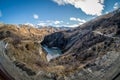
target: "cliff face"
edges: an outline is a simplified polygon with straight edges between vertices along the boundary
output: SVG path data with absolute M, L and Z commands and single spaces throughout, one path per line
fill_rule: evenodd
M 105 68 L 103 68 L 103 65 L 105 67 L 105 65 L 104 64 L 106 64 L 106 68 L 108 68 L 108 65 L 107 64 L 109 64 L 109 67 L 112 68 L 114 70 L 112 67 L 116 67 L 116 66 L 112 66 L 112 64 L 114 64 L 114 61 L 117 60 L 118 57 L 119 57 L 119 52 L 120 52 L 120 33 L 119 33 L 119 26 L 120 26 L 120 9 L 117 10 L 108 14 L 104 15 L 104 16 L 101 16 L 84 24 L 83 25 L 72 30 L 67 30 L 67 31 L 57 32 L 57 33 L 53 33 L 53 34 L 48 35 L 44 39 L 42 43 L 42 44 L 45 44 L 48 45 L 49 47 L 59 47 L 62 51 L 63 52 L 63 55 L 50 61 L 51 64 L 53 64 L 53 63 L 57 65 L 63 65 L 65 67 L 65 70 L 63 71 L 67 75 L 69 74 L 76 71 L 78 72 L 76 74 L 80 73 L 77 70 L 82 69 L 81 67 L 83 67 L 83 69 L 85 68 L 85 70 L 88 69 L 87 71 L 85 71 L 83 70 L 83 72 L 81 73 L 82 74 L 82 73 L 86 73 L 87 74 L 87 72 L 90 73 L 91 76 L 94 76 L 93 78 L 91 78 L 90 80 L 97 80 L 95 77 L 95 76 L 97 77 L 98 76 L 102 74 L 102 72 L 98 70 L 100 70 L 103 69 L 103 71 L 105 71 Z M 79 78 L 79 76 L 77 75 L 73 77 L 77 77 L 78 76 L 78 79 L 85 79 L 85 80 L 89 80 L 89 77 L 90 77 L 89 74 L 88 75 L 89 77 L 88 78 L 85 78 L 87 75 L 82 78 L 83 75 L 81 76 L 81 78 Z M 113 73 L 109 74 L 109 71 L 108 71 L 108 74 L 107 71 L 106 71 L 105 75 L 107 76 L 108 79 L 108 75 L 110 77 L 110 75 L 113 75 L 114 74 L 114 71 L 113 71 Z M 111 63 L 107 62 L 108 59 L 106 57 L 110 57 L 110 56 L 107 55 L 111 55 L 111 57 L 113 56 L 113 58 L 112 59 L 109 59 L 111 61 Z M 71 77 L 69 76 L 70 78 L 68 78 L 68 80 L 71 80 Z M 95 74 L 91 74 L 91 73 L 94 73 L 94 72 L 91 71 L 95 71 Z M 104 79 L 102 79 L 102 80 L 106 79 L 106 77 L 104 76 Z M 98 61 L 100 64 L 97 64 L 97 62 L 96 61 Z M 103 61 L 102 60 L 100 60 L 101 59 L 103 58 Z M 89 67 L 85 67 L 89 65 Z M 115 59 L 112 61 L 112 59 Z M 104 63 L 104 60 L 105 60 L 105 63 Z M 114 54 L 114 56 L 112 54 Z M 100 65 L 102 65 L 101 67 Z M 93 68 L 92 66 L 94 66 Z M 106 56 L 106 57 L 103 57 Z M 99 60 L 96 60 L 99 59 Z M 104 73 L 103 74 L 104 75 Z M 101 78 L 100 79 L 101 80 Z
M 17 25 L 12 25 L 0 24 L 0 57 L 1 61 L 0 62 L 3 67 L 0 67 L 0 70 L 3 70 L 4 73 L 10 73 L 12 68 L 14 72 L 10 75 L 6 74 L 5 75 L 9 76 L 15 79 L 16 80 L 65 80 L 114 80 L 119 77 L 120 69 L 119 70 L 120 64 L 120 13 L 120 9 L 105 15 L 101 16 L 82 25 L 76 28 L 68 30 L 62 31 L 59 28 L 58 30 L 53 28 L 43 28 L 37 29 L 29 26 L 23 25 L 15 26 Z M 48 62 L 46 58 L 47 54 L 48 54 L 42 47 L 42 45 L 46 45 L 50 49 L 58 47 L 62 52 L 62 54 L 58 57 L 53 59 Z M 8 62 L 9 66 L 5 68 Z
M 115 11 L 105 15 L 101 16 L 100 16 L 97 18 L 87 22 L 84 24 L 80 26 L 79 27 L 72 30 L 68 30 L 66 31 L 54 33 L 47 36 L 45 38 L 43 42 L 43 44 L 46 44 L 51 47 L 54 46 L 61 48 L 64 52 L 65 49 L 65 51 L 69 49 L 72 46 L 70 45 L 74 45 L 75 42 L 76 43 L 77 43 L 77 41 L 82 43 L 80 39 L 83 39 L 84 41 L 84 37 L 90 36 L 86 39 L 88 39 L 93 36 L 94 36 L 93 34 L 101 35 L 103 37 L 118 37 L 120 36 L 119 31 L 120 33 L 119 29 L 120 31 L 120 13 L 119 9 Z M 75 47 L 76 45 L 75 43 Z M 77 47 L 79 47 L 78 45 Z

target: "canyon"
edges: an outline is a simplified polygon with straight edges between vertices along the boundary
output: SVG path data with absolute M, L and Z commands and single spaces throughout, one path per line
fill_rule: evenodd
M 102 15 L 79 26 L 74 28 L 64 29 L 57 28 L 51 27 L 36 28 L 32 26 L 28 25 L 2 24 L 0 24 L 0 79 L 3 80 L 119 80 L 120 78 L 120 9 L 118 9 L 114 11 L 104 15 Z

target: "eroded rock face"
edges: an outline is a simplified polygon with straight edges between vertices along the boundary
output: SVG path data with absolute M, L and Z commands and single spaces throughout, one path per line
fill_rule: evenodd
M 90 62 L 96 60 L 98 58 L 102 57 L 104 55 L 108 56 L 105 54 L 110 51 L 115 51 L 119 53 L 120 52 L 119 47 L 120 49 L 119 40 L 120 42 L 119 35 L 119 30 L 120 12 L 119 12 L 114 14 L 110 13 L 109 14 L 99 17 L 99 18 L 86 23 L 79 27 L 70 31 L 69 30 L 67 31 L 59 32 L 51 34 L 45 37 L 44 41 L 41 43 L 48 45 L 50 47 L 58 47 L 63 51 L 63 55 L 55 59 L 51 60 L 51 64 L 54 63 L 58 65 L 71 66 L 72 64 L 72 69 L 77 70 L 79 66 L 85 65 Z M 61 46 L 57 44 L 59 44 L 64 41 L 65 42 Z M 67 68 L 66 73 L 68 70 L 68 72 L 72 70 L 69 68 Z M 99 66 L 100 69 L 104 68 Z M 92 80 L 94 78 L 90 79 Z M 106 62 L 105 64 L 107 64 Z M 82 79 L 81 77 L 80 79 Z
M 60 49 L 64 49 L 66 44 L 67 44 L 67 40 L 64 38 L 64 34 L 61 32 L 58 32 L 54 33 L 50 35 L 45 36 L 44 41 L 41 43 L 44 44 L 48 45 L 48 47 L 59 47 Z

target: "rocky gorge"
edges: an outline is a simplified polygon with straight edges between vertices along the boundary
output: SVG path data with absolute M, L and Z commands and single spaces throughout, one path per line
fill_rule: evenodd
M 1 71 L 0 75 L 0 79 L 5 80 L 59 80 L 119 80 L 120 78 L 120 9 L 118 9 L 114 11 L 104 15 L 100 16 L 81 25 L 75 28 L 69 29 L 67 30 L 51 28 L 42 28 L 38 29 L 28 25 L 19 25 L 4 24 L 0 24 L 0 71 Z

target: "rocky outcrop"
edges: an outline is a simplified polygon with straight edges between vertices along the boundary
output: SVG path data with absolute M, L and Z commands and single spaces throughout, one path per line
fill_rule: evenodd
M 60 49 L 64 49 L 66 44 L 67 44 L 67 40 L 64 38 L 64 34 L 61 32 L 58 32 L 54 33 L 50 35 L 45 36 L 44 41 L 41 43 L 44 44 L 48 45 L 48 47 L 59 47 Z
M 16 65 L 12 63 L 12 62 L 6 54 L 5 52 L 5 48 L 3 47 L 5 47 L 5 43 L 2 41 L 0 41 L 0 70 L 3 71 L 4 75 L 4 76 L 6 79 L 5 80 L 9 79 L 10 80 L 20 80 L 27 79 L 25 80 L 29 79 L 29 80 L 33 78 L 30 77 L 24 72 L 19 68 L 15 66 Z M 3 80 L 4 80 L 4 79 L 3 78 Z
M 63 72 L 67 74 L 68 74 L 72 72 L 72 70 L 77 71 L 75 70 L 79 70 L 79 67 L 84 65 L 85 67 L 90 61 L 90 63 L 94 63 L 94 62 L 97 58 L 101 58 L 101 57 L 106 55 L 107 57 L 107 53 L 113 51 L 111 54 L 115 54 L 113 53 L 115 52 L 119 54 L 120 50 L 119 51 L 120 47 L 119 42 L 120 41 L 119 34 L 119 28 L 120 24 L 119 23 L 120 17 L 120 13 L 119 11 L 114 14 L 113 13 L 113 12 L 103 16 L 101 16 L 91 21 L 90 21 L 75 29 L 61 32 L 54 33 L 49 35 L 45 37 L 43 42 L 41 43 L 47 45 L 50 47 L 59 47 L 62 51 L 63 55 L 59 56 L 59 57 L 54 59 L 50 61 L 51 64 L 62 65 L 68 69 Z M 95 77 L 90 80 L 96 80 L 96 78 Z M 71 77 L 69 76 L 68 80 L 70 80 Z M 102 69 L 104 67 L 100 67 L 100 64 L 99 67 L 100 68 Z M 113 64 L 114 62 L 114 61 L 110 63 Z M 68 67 L 66 66 L 70 66 L 70 68 Z M 107 61 L 106 63 L 103 64 L 107 64 Z M 82 76 L 81 78 L 78 79 L 82 79 Z M 88 79 L 90 77 L 89 75 Z M 117 60 L 116 57 L 115 59 Z M 107 75 L 109 72 L 106 74 Z M 99 61 L 101 61 L 100 59 Z M 99 72 L 98 70 L 97 72 Z M 113 74 L 112 72 L 111 74 Z M 101 80 L 101 78 L 99 79 Z M 86 78 L 85 80 L 87 80 Z

